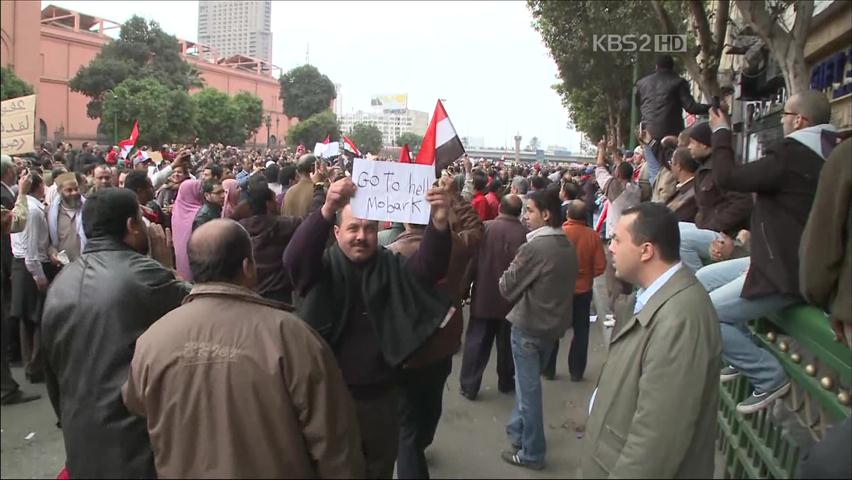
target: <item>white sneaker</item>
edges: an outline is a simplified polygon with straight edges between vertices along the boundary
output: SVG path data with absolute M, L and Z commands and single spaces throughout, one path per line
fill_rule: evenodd
M 603 326 L 607 328 L 611 328 L 615 326 L 615 320 L 613 315 L 611 314 L 607 314 L 604 321 L 603 322 Z

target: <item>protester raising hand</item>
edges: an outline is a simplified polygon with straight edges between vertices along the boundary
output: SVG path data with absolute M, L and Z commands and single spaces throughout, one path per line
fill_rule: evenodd
M 355 194 L 356 186 L 349 177 L 345 177 L 331 184 L 327 193 L 325 202 L 321 209 L 322 216 L 329 221 L 334 221 L 336 212 L 343 208 L 349 201 L 350 198 Z
M 448 227 L 449 207 L 450 202 L 446 190 L 442 187 L 434 187 L 428 190 L 426 198 L 431 206 L 432 225 L 437 229 L 444 232 Z

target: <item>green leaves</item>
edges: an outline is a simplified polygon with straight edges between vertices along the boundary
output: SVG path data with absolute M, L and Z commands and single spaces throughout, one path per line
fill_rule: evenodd
M 24 96 L 31 95 L 34 93 L 32 87 L 24 81 L 15 75 L 11 68 L 3 67 L 0 70 L 0 100 L 6 100 Z
M 400 146 L 408 144 L 410 149 L 412 153 L 418 152 L 423 141 L 423 137 L 412 132 L 403 132 L 396 140 L 396 145 Z
M 179 45 L 175 37 L 162 31 L 156 22 L 146 22 L 142 17 L 134 16 L 123 25 L 118 39 L 105 45 L 100 52 L 90 64 L 80 69 L 69 83 L 70 89 L 90 97 L 90 101 L 87 107 L 87 115 L 91 118 L 100 118 L 102 113 L 102 105 L 106 91 L 117 89 L 118 85 L 128 79 L 152 78 L 167 88 L 181 90 L 185 93 L 192 87 L 201 85 L 199 74 L 181 55 Z
M 350 138 L 356 145 L 359 151 L 363 154 L 369 153 L 378 154 L 382 148 L 383 144 L 383 139 L 381 131 L 375 125 L 367 123 L 357 123 L 353 126 Z
M 186 91 L 170 88 L 153 78 L 146 78 L 125 80 L 115 87 L 112 94 L 105 95 L 101 117 L 103 128 L 113 136 L 113 129 L 116 122 L 118 127 L 118 139 L 127 138 L 134 122 L 138 119 L 140 135 L 138 145 L 157 145 L 183 141 L 193 135 L 192 121 L 194 110 Z
M 329 134 L 333 142 L 340 137 L 339 125 L 336 117 L 331 110 L 327 109 L 320 113 L 313 115 L 306 120 L 300 122 L 289 129 L 287 140 L 290 145 L 304 144 L 308 150 L 312 150 L 314 146 L 317 142 L 322 142 Z
M 217 143 L 221 142 L 227 145 L 243 145 L 248 137 L 252 136 L 261 125 L 263 118 L 262 100 L 254 95 L 244 91 L 230 98 L 227 94 L 211 88 L 205 88 L 190 97 L 194 107 L 195 117 L 194 125 L 196 134 L 202 144 Z
M 283 101 L 284 113 L 289 117 L 295 117 L 304 120 L 329 108 L 331 101 L 336 98 L 336 91 L 334 85 L 328 77 L 322 74 L 314 67 L 309 64 L 294 68 L 279 78 L 280 97 Z

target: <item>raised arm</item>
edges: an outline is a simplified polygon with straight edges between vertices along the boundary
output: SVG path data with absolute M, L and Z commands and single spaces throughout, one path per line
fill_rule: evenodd
M 452 244 L 449 222 L 449 196 L 442 187 L 434 187 L 427 192 L 427 200 L 432 208 L 432 217 L 424 233 L 423 239 L 418 249 L 406 262 L 406 269 L 422 281 L 431 284 L 435 284 L 445 276 L 448 270 Z

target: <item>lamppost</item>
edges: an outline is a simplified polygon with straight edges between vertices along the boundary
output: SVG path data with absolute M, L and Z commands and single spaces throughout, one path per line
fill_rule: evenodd
M 280 116 L 276 116 L 276 145 L 279 145 L 280 143 L 279 125 L 280 123 Z
M 270 145 L 271 125 L 271 116 L 268 112 L 265 119 L 265 124 L 267 131 L 267 147 L 271 146 Z

